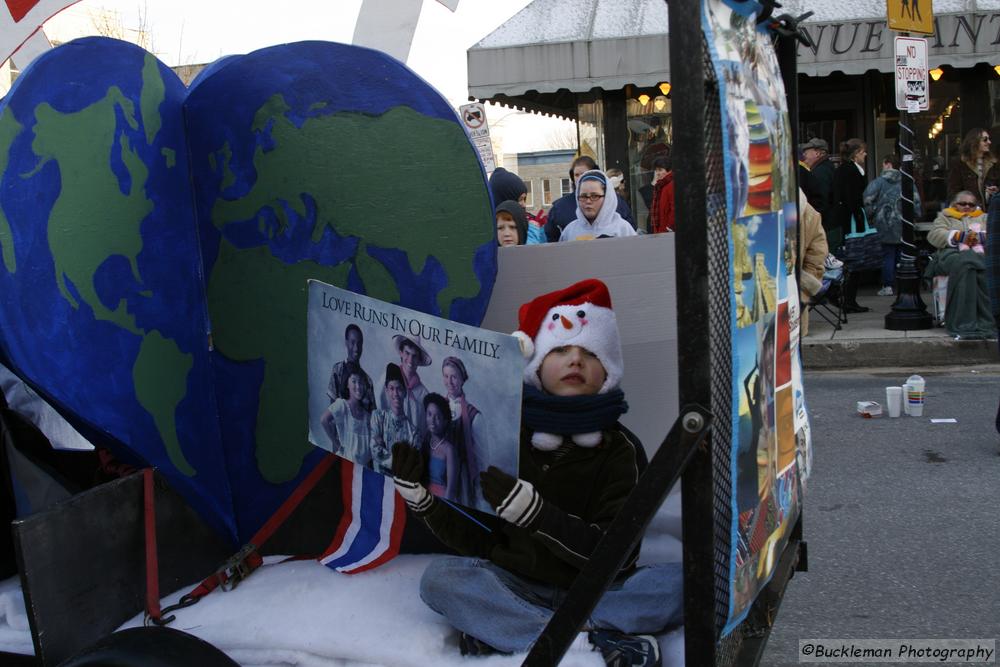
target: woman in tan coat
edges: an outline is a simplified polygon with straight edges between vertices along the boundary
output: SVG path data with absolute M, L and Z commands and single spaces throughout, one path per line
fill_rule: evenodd
M 800 270 L 800 298 L 802 305 L 800 318 L 801 336 L 808 335 L 808 311 L 804 306 L 822 287 L 822 281 L 825 270 L 824 262 L 829 252 L 826 234 L 823 227 L 821 215 L 809 204 L 805 195 L 800 188 L 799 193 L 799 207 L 800 215 L 798 263 Z

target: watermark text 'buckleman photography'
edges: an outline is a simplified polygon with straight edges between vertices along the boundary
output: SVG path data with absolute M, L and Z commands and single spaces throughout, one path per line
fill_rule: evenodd
M 799 644 L 799 662 L 827 662 L 847 663 L 852 662 L 864 663 L 935 662 L 980 664 L 996 662 L 996 639 L 800 639 Z

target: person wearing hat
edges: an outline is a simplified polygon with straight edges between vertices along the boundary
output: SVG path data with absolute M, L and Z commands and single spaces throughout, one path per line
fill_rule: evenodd
M 495 216 L 498 246 L 503 247 L 526 244 L 528 235 L 528 223 L 524 209 L 516 201 L 509 200 L 501 202 L 497 207 Z
M 572 161 L 568 174 L 573 186 L 573 190 L 560 197 L 551 205 L 544 227 L 544 231 L 548 242 L 558 242 L 564 228 L 575 220 L 578 203 L 576 193 L 580 177 L 588 171 L 599 169 L 598 164 L 589 155 L 580 155 Z M 626 201 L 617 197 L 616 212 L 635 229 L 636 223 L 633 213 Z
M 443 360 L 441 368 L 443 384 L 446 390 L 451 416 L 448 438 L 457 449 L 461 473 L 459 480 L 459 497 L 462 504 L 472 507 L 476 506 L 479 496 L 479 475 L 482 471 L 481 466 L 484 456 L 480 449 L 486 442 L 485 421 L 479 409 L 467 400 L 464 387 L 469 378 L 465 363 L 457 357 L 449 356 Z
M 810 203 L 821 216 L 824 228 L 827 233 L 831 248 L 838 246 L 842 241 L 842 234 L 836 234 L 830 238 L 830 230 L 834 227 L 832 218 L 834 179 L 834 167 L 829 158 L 829 146 L 825 140 L 814 137 L 799 147 L 803 162 L 809 171 L 809 178 L 812 194 L 806 189 L 807 197 Z
M 422 436 L 426 431 L 426 425 L 423 401 L 424 397 L 428 394 L 428 390 L 424 385 L 418 373 L 418 368 L 428 366 L 432 363 L 431 357 L 417 341 L 406 335 L 397 334 L 393 336 L 393 345 L 400 358 L 400 366 L 406 387 L 406 398 L 404 404 L 404 411 L 407 417 Z M 382 387 L 378 403 L 381 410 L 389 410 L 391 405 L 386 389 L 386 382 L 387 378 L 384 374 L 380 383 Z
M 629 223 L 621 217 L 617 211 L 617 196 L 613 187 L 609 187 L 608 179 L 604 172 L 595 169 L 586 172 L 578 179 L 576 192 L 577 202 L 576 219 L 564 228 L 559 238 L 559 242 L 614 237 L 635 236 L 637 233 Z
M 616 319 L 607 286 L 592 278 L 537 298 L 520 307 L 518 338 L 526 358 L 517 477 L 491 466 L 479 476 L 483 495 L 497 515 L 475 512 L 475 522 L 434 497 L 421 485 L 425 465 L 420 453 L 402 442 L 393 446 L 393 471 L 395 486 L 413 513 L 426 522 L 436 536 L 462 555 L 438 559 L 429 565 L 421 580 L 421 599 L 460 631 L 459 645 L 464 654 L 526 651 L 534 642 L 633 489 L 645 463 L 642 447 L 617 421 L 627 408 L 622 390 L 623 358 Z M 670 563 L 636 568 L 638 546 L 627 560 L 615 583 L 598 603 L 575 645 L 583 649 L 599 648 L 608 665 L 661 665 L 657 640 L 649 635 L 683 621 L 682 564 Z
M 375 409 L 371 417 L 371 432 L 372 466 L 373 470 L 382 474 L 391 474 L 391 444 L 402 441 L 413 443 L 419 442 L 420 435 L 414 425 L 406 415 L 404 408 L 407 395 L 407 386 L 401 368 L 396 364 L 390 363 L 386 366 L 383 390 L 389 400 L 389 410 Z

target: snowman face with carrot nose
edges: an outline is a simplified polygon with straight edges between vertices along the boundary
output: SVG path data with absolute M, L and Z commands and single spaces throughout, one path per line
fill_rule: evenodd
M 598 357 L 587 348 L 573 342 L 585 342 L 577 339 L 587 338 L 584 334 L 589 323 L 585 308 L 568 306 L 552 309 L 543 327 L 557 342 L 543 359 L 539 369 L 539 377 L 543 389 L 551 394 L 560 396 L 590 395 L 599 393 L 607 377 L 607 372 Z

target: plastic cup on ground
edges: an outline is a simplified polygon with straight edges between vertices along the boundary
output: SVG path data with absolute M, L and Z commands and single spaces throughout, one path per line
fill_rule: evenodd
M 908 378 L 907 383 L 906 399 L 909 409 L 910 416 L 922 416 L 925 399 L 925 381 L 920 375 L 913 375 Z
M 910 408 L 908 400 L 908 396 L 910 389 L 909 383 L 905 383 L 902 387 L 902 397 L 901 395 L 902 411 L 904 415 L 911 416 Z
M 900 416 L 902 407 L 903 387 L 897 386 L 886 387 L 886 401 L 889 418 L 899 418 Z

